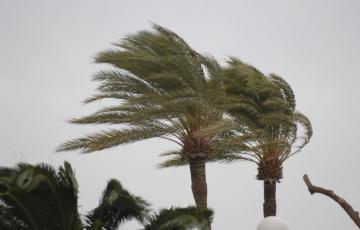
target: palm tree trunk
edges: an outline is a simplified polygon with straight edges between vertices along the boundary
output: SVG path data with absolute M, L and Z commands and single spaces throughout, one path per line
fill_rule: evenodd
M 192 189 L 194 200 L 195 198 L 196 207 L 200 209 L 206 209 L 207 207 L 207 193 L 206 172 L 206 168 L 205 159 L 200 157 L 196 157 L 196 158 L 189 159 L 190 171 L 191 173 Z
M 263 211 L 264 217 L 272 216 L 276 216 L 276 182 L 275 180 L 271 180 L 268 179 L 264 180 L 264 198 Z

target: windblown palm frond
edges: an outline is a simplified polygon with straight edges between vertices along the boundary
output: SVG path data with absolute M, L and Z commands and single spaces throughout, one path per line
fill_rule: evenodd
M 231 58 L 223 72 L 222 76 L 224 81 L 225 89 L 227 96 L 232 102 L 227 109 L 228 113 L 237 119 L 239 119 L 239 123 L 243 123 L 247 126 L 258 128 L 262 128 L 270 126 L 269 122 L 272 119 L 263 119 L 277 111 L 277 115 L 287 115 L 289 107 L 284 101 L 283 92 L 272 80 L 255 68 L 249 65 L 244 63 L 237 59 Z M 278 116 L 272 116 L 275 118 Z
M 189 230 L 193 229 L 204 230 L 208 230 L 213 218 L 213 211 L 208 209 L 204 210 L 200 210 L 195 207 L 189 207 L 187 208 L 176 208 L 164 209 L 160 210 L 157 214 L 150 218 L 149 223 L 145 225 L 144 230 Z
M 68 150 L 83 149 L 83 153 L 91 152 L 97 150 L 101 150 L 106 149 L 122 144 L 130 143 L 145 139 L 157 137 L 165 137 L 171 135 L 173 132 L 176 136 L 176 127 L 161 123 L 156 124 L 154 121 L 152 124 L 148 123 L 149 124 L 138 125 L 131 128 L 119 130 L 115 129 L 106 130 L 93 135 L 70 141 L 66 142 L 59 150 L 63 151 Z

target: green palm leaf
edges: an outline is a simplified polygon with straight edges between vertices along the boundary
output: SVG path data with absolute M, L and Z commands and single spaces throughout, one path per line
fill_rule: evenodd
M 58 148 L 58 151 L 64 151 L 80 149 L 85 153 L 106 149 L 122 144 L 129 143 L 152 138 L 159 137 L 167 136 L 176 132 L 177 130 L 175 127 L 164 124 L 148 124 L 136 126 L 132 128 L 119 130 L 113 129 L 108 130 L 89 136 L 81 138 L 66 142 Z
M 173 208 L 160 210 L 157 214 L 150 219 L 148 224 L 146 224 L 143 230 L 186 230 L 195 229 L 204 230 L 208 230 L 213 218 L 213 213 L 210 209 L 204 210 L 200 210 L 194 207 L 190 207 L 186 208 Z

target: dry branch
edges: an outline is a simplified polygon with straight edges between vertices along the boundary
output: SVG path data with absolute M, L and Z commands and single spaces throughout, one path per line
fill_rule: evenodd
M 359 212 L 355 211 L 349 203 L 341 197 L 336 194 L 331 190 L 316 186 L 313 185 L 310 180 L 306 173 L 303 177 L 305 183 L 308 188 L 308 189 L 311 194 L 318 193 L 325 195 L 329 197 L 339 204 L 350 217 L 359 228 L 360 228 L 360 221 Z

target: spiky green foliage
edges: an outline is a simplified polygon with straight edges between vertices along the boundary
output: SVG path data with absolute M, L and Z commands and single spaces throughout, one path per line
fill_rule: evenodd
M 85 229 L 90 230 L 115 230 L 119 228 L 117 227 L 127 221 L 135 219 L 142 223 L 148 216 L 148 208 L 149 204 L 141 198 L 133 195 L 125 189 L 123 187 L 117 180 L 113 179 L 108 182 L 106 189 L 104 191 L 98 207 L 89 213 L 85 218 L 86 225 Z
M 213 211 L 208 209 L 204 210 L 200 210 L 195 207 L 189 207 L 187 208 L 179 208 L 161 209 L 158 213 L 151 217 L 148 224 L 146 224 L 143 230 L 187 230 L 194 229 L 205 230 L 209 230 L 209 227 L 213 219 Z
M 77 230 L 81 228 L 79 215 L 77 209 L 77 184 L 72 169 L 67 162 L 62 166 L 57 174 L 53 168 L 45 164 L 40 164 L 35 166 L 22 163 L 12 168 L 0 168 L 0 200 L 11 214 L 16 219 L 21 221 L 27 228 L 37 230 L 48 229 L 61 230 L 66 229 L 73 230 Z
M 62 165 L 57 172 L 50 166 L 45 164 L 32 165 L 21 163 L 14 167 L 10 168 L 0 168 L 0 228 L 6 230 L 41 230 L 45 229 L 58 230 L 78 230 L 82 229 L 93 230 L 117 230 L 118 226 L 126 221 L 134 219 L 143 222 L 148 216 L 148 208 L 149 204 L 141 198 L 133 195 L 125 189 L 122 186 L 118 181 L 113 179 L 109 181 L 98 206 L 84 217 L 84 224 L 78 211 L 78 187 L 74 172 L 70 164 L 66 162 Z
M 101 71 L 93 76 L 93 80 L 99 82 L 98 93 L 91 97 L 86 99 L 85 103 L 106 99 L 115 99 L 113 106 L 106 107 L 88 116 L 70 120 L 75 124 L 108 124 L 116 127 L 91 135 L 65 142 L 57 150 L 66 151 L 79 149 L 86 153 L 105 149 L 119 145 L 157 137 L 164 138 L 180 145 L 183 150 L 178 152 L 180 157 L 187 159 L 194 151 L 195 145 L 203 146 L 203 153 L 208 151 L 208 146 L 217 134 L 216 132 L 199 137 L 195 134 L 215 124 L 222 119 L 223 107 L 223 86 L 218 74 L 221 68 L 214 58 L 201 55 L 195 51 L 180 37 L 171 31 L 158 25 L 153 25 L 154 31 L 142 31 L 127 36 L 115 45 L 116 49 L 106 51 L 96 55 L 95 63 L 110 64 L 114 69 Z
M 59 168 L 58 172 L 48 165 L 44 164 L 33 165 L 21 163 L 14 167 L 10 168 L 0 168 L 0 229 L 5 230 L 65 230 L 79 230 L 83 229 L 90 230 L 115 230 L 127 221 L 132 220 L 136 220 L 144 225 L 144 229 L 170 230 L 184 230 L 197 228 L 203 230 L 207 229 L 212 220 L 213 211 L 209 210 L 199 210 L 194 207 L 164 209 L 155 214 L 150 215 L 149 203 L 141 198 L 132 194 L 121 185 L 117 180 L 113 179 L 108 182 L 97 207 L 82 218 L 78 212 L 78 206 L 77 201 L 78 187 L 74 172 L 69 163 L 65 162 L 63 166 Z

